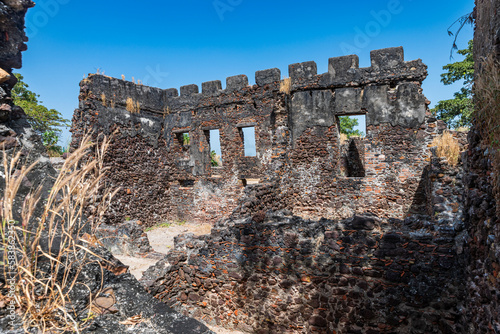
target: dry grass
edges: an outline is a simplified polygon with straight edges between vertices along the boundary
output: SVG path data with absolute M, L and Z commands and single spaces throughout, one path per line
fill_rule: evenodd
M 349 139 L 347 135 L 343 133 L 340 133 L 339 138 L 341 146 L 342 145 L 346 143 Z
M 108 99 L 104 93 L 102 93 L 101 96 L 102 105 L 105 107 L 109 106 L 110 108 L 114 109 L 115 107 L 115 103 L 113 99 Z
M 132 113 L 139 113 L 140 111 L 140 106 L 139 102 L 135 102 L 132 98 L 128 97 L 126 101 L 126 110 Z
M 8 274 L 4 270 L 4 277 L 15 280 L 15 302 L 18 313 L 23 315 L 23 325 L 26 332 L 31 328 L 38 328 L 42 333 L 61 331 L 79 332 L 85 325 L 80 321 L 82 314 L 78 314 L 69 297 L 77 286 L 87 288 L 79 279 L 82 269 L 88 265 L 98 263 L 102 270 L 100 258 L 89 249 L 87 230 L 91 233 L 95 230 L 115 193 L 107 189 L 102 194 L 103 160 L 109 141 L 105 138 L 100 145 L 92 144 L 89 136 L 85 136 L 79 148 L 69 156 L 44 203 L 42 217 L 36 217 L 34 212 L 41 199 L 41 187 L 31 192 L 24 201 L 21 213 L 21 222 L 13 225 L 14 233 L 9 234 L 8 223 L 14 220 L 13 213 L 14 200 L 22 182 L 36 164 L 27 167 L 21 163 L 21 152 L 9 158 L 3 151 L 3 159 L 5 179 L 5 189 L 1 204 L 2 223 L 0 227 L 0 234 L 2 238 L 1 248 L 4 261 L 4 268 L 10 267 L 12 271 Z M 91 219 L 85 220 L 82 214 L 91 201 L 97 207 L 97 214 Z M 87 159 L 88 151 L 95 148 L 96 155 L 94 159 Z M 7 256 L 9 251 L 15 252 L 16 256 L 15 260 Z M 91 305 L 94 296 L 89 292 L 88 305 Z M 90 319 L 90 308 L 84 313 Z M 8 237 L 13 235 L 14 239 L 9 241 Z
M 171 114 L 172 112 L 170 108 L 171 107 L 166 106 L 168 107 L 164 107 L 163 112 L 163 117 L 164 119 L 167 114 Z
M 280 92 L 284 93 L 288 95 L 290 95 L 292 87 L 292 83 L 291 78 L 286 78 L 282 80 L 280 84 Z
M 444 132 L 441 136 L 435 137 L 431 145 L 437 147 L 436 153 L 438 157 L 442 158 L 446 158 L 447 162 L 452 166 L 456 166 L 458 163 L 460 155 L 460 146 L 457 140 L 453 136 L 450 132 Z

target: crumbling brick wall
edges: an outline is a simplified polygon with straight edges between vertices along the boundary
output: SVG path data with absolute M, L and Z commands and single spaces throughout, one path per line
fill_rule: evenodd
M 257 210 L 267 206 L 262 202 L 281 203 L 277 196 L 280 192 L 269 183 L 247 188 L 245 194 L 250 204 L 242 207 L 247 218 L 221 221 L 206 236 L 181 235 L 176 237 L 174 249 L 162 260 L 144 274 L 142 281 L 154 296 L 179 311 L 208 323 L 255 333 L 468 333 L 465 281 L 467 232 L 464 227 L 464 190 L 462 165 L 451 166 L 445 158 L 439 158 L 433 150 L 420 193 L 433 200 L 423 206 L 428 215 L 413 214 L 403 219 L 383 218 L 368 214 L 355 216 L 344 220 L 307 220 L 293 215 L 289 209 L 279 210 L 277 205 L 268 214 Z M 466 144 L 464 133 L 452 132 L 464 150 Z
M 463 191 L 461 166 L 451 167 L 435 156 L 430 144 L 447 127 L 429 113 L 420 85 L 428 72 L 420 60 L 405 62 L 402 47 L 372 51 L 372 67 L 360 68 L 357 55 L 329 59 L 329 72 L 318 75 L 314 61 L 289 66 L 291 89 L 283 92 L 279 69 L 256 72 L 256 85 L 250 87 L 246 76 L 229 77 L 223 91 L 221 81 L 203 82 L 201 94 L 196 85 L 182 86 L 179 95 L 176 89 L 161 90 L 99 75 L 92 75 L 81 82 L 80 107 L 75 113 L 72 131 L 76 140 L 87 130 L 114 135 L 106 164 L 112 171 L 107 180 L 109 187 L 122 187 L 108 217 L 111 223 L 121 222 L 124 215 L 151 224 L 165 219 L 220 220 L 210 235 L 199 237 L 179 236 L 174 249 L 145 275 L 143 281 L 157 298 L 179 310 L 208 322 L 257 333 L 391 333 L 404 332 L 427 333 L 464 333 L 464 297 L 465 232 L 462 218 Z M 339 115 L 366 115 L 366 137 L 341 143 L 339 133 Z M 222 152 L 222 166 L 212 167 L 209 131 L 219 129 Z M 255 127 L 256 157 L 244 156 L 244 127 Z M 189 132 L 189 145 L 183 138 Z
M 140 219 L 147 224 L 169 219 L 183 219 L 213 221 L 230 216 L 244 214 L 258 205 L 260 210 L 287 209 L 300 216 L 311 218 L 336 218 L 369 211 L 383 217 L 403 218 L 410 213 L 426 213 L 427 193 L 422 187 L 431 156 L 428 146 L 433 137 L 444 129 L 444 124 L 431 117 L 427 111 L 426 100 L 421 91 L 421 83 L 426 77 L 426 66 L 419 60 L 405 62 L 402 47 L 372 51 L 372 67 L 360 68 L 357 56 L 330 58 L 328 72 L 318 75 L 315 62 L 309 62 L 290 65 L 291 91 L 281 92 L 280 70 L 274 69 L 256 72 L 256 85 L 249 86 L 247 77 L 243 75 L 227 78 L 224 91 L 220 81 L 204 82 L 201 94 L 196 85 L 182 86 L 179 95 L 177 89 L 157 89 L 99 75 L 91 75 L 81 82 L 80 106 L 74 114 L 72 131 L 75 143 L 86 130 L 109 134 L 116 131 L 107 159 L 107 166 L 113 171 L 107 180 L 110 187 L 121 187 L 108 217 L 111 223 L 122 221 L 124 216 Z M 367 134 L 348 150 L 343 150 L 339 138 L 339 119 L 340 115 L 366 115 Z M 211 166 L 209 130 L 219 129 L 223 164 L 218 167 Z M 245 156 L 243 132 L 244 127 L 255 127 L 256 156 Z M 344 163 L 344 153 L 359 160 L 356 165 Z M 275 193 L 253 199 L 243 194 L 263 194 L 273 188 Z M 189 133 L 189 146 L 182 142 L 183 133 Z M 424 202 L 415 204 L 416 195 Z M 355 170 L 345 170 L 350 166 Z

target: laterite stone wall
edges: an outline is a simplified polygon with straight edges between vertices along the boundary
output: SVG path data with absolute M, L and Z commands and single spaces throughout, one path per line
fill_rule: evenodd
M 372 67 L 360 68 L 357 56 L 330 58 L 328 73 L 318 74 L 316 63 L 311 62 L 289 65 L 291 88 L 289 92 L 282 91 L 281 72 L 277 69 L 258 71 L 255 76 L 256 85 L 250 86 L 245 75 L 227 78 L 225 90 L 220 81 L 204 82 L 200 93 L 197 85 L 182 86 L 180 90 L 152 88 L 100 75 L 91 75 L 81 82 L 80 105 L 74 114 L 72 130 L 74 143 L 89 129 L 98 134 L 114 134 L 106 163 L 111 170 L 107 181 L 109 186 L 121 188 L 107 218 L 110 224 L 121 223 L 125 217 L 139 219 L 149 225 L 167 220 L 217 221 L 230 216 L 237 217 L 251 211 L 285 209 L 305 218 L 345 218 L 357 213 L 371 212 L 381 217 L 403 218 L 413 213 L 428 214 L 430 200 L 426 177 L 431 158 L 430 141 L 446 127 L 428 113 L 426 100 L 422 93 L 421 83 L 427 75 L 426 66 L 419 60 L 405 62 L 402 47 L 371 51 Z M 339 133 L 339 118 L 343 115 L 366 115 L 366 137 L 341 144 Z M 215 167 L 211 164 L 210 130 L 219 130 L 223 165 Z M 256 141 L 256 156 L 245 156 L 243 128 L 254 128 Z M 253 205 L 246 188 L 257 185 L 259 202 Z M 189 134 L 189 143 L 183 141 L 184 134 Z

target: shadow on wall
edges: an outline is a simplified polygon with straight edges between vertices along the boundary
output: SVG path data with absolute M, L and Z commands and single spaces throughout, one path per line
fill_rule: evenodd
M 347 161 L 346 165 L 347 167 L 347 177 L 365 177 L 365 168 L 364 164 L 365 158 L 365 151 L 364 140 L 360 138 L 351 138 L 348 148 L 346 157 Z
M 169 270 L 150 268 L 143 278 L 152 294 L 177 309 L 210 323 L 257 333 L 403 333 L 461 333 L 459 308 L 462 295 L 462 256 L 456 255 L 454 239 L 430 233 L 401 233 L 403 221 L 395 219 L 380 219 L 372 215 L 356 216 L 341 222 L 327 220 L 311 221 L 278 213 L 266 216 L 262 213 L 248 219 L 236 221 L 230 228 L 214 228 L 210 236 L 196 237 L 186 235 L 177 237 L 175 250 L 167 256 L 168 262 L 162 264 Z
M 343 222 L 345 227 L 327 219 L 318 222 L 304 221 L 296 217 L 269 224 L 252 221 L 236 230 L 238 241 L 242 246 L 243 260 L 238 268 L 244 272 L 237 291 L 248 312 L 254 314 L 255 331 L 266 329 L 270 333 L 284 333 L 291 329 L 296 332 L 343 333 L 378 333 L 387 331 L 420 333 L 443 332 L 459 332 L 460 328 L 453 324 L 459 321 L 458 304 L 455 299 L 460 294 L 458 277 L 463 277 L 463 272 L 455 267 L 461 259 L 453 255 L 444 259 L 435 252 L 428 252 L 428 248 L 452 250 L 453 242 L 439 246 L 439 240 L 427 236 L 420 238 L 398 232 L 387 231 L 383 233 L 376 231 L 385 224 L 403 223 L 397 220 L 384 221 L 372 216 L 356 216 Z M 301 224 L 306 224 L 308 229 L 302 229 Z
M 432 217 L 433 212 L 432 193 L 430 175 L 431 166 L 428 166 L 423 169 L 418 186 L 416 192 L 409 210 L 406 216 L 418 214 L 423 215 L 427 215 Z

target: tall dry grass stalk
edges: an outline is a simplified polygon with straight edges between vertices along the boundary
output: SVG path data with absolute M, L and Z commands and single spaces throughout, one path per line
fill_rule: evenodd
M 290 95 L 292 87 L 292 83 L 291 78 L 284 78 L 280 83 L 280 92 L 284 93 L 288 95 Z
M 139 113 L 140 111 L 140 106 L 139 102 L 134 102 L 134 100 L 133 99 L 129 97 L 126 101 L 126 110 L 132 113 Z
M 492 53 L 482 64 L 482 68 L 480 72 L 476 77 L 474 85 L 474 97 L 476 108 L 475 118 L 476 122 L 475 126 L 481 132 L 484 146 L 489 148 L 492 155 L 493 175 L 493 189 L 497 203 L 500 203 L 500 64 L 496 59 L 496 55 Z M 500 215 L 500 206 L 498 206 L 497 211 Z
M 460 146 L 457 140 L 453 136 L 450 132 L 444 132 L 442 135 L 435 137 L 431 145 L 437 147 L 436 155 L 441 158 L 445 158 L 450 165 L 455 166 L 458 164 L 460 155 Z
M 4 279 L 15 278 L 15 300 L 17 311 L 23 315 L 23 324 L 26 332 L 31 328 L 37 328 L 44 333 L 52 331 L 64 331 L 79 332 L 85 325 L 70 298 L 76 287 L 85 287 L 80 276 L 84 267 L 97 263 L 102 270 L 102 259 L 91 250 L 88 243 L 88 234 L 93 234 L 116 191 L 103 190 L 103 177 L 105 173 L 103 159 L 110 142 L 106 137 L 100 144 L 93 144 L 89 135 L 83 138 L 79 148 L 67 158 L 43 206 L 43 214 L 39 217 L 35 216 L 35 210 L 41 199 L 41 187 L 29 194 L 24 201 L 21 213 L 21 222 L 14 225 L 15 239 L 13 252 L 17 255 L 15 261 L 7 256 L 7 251 L 12 245 L 7 238 L 7 226 L 9 221 L 13 221 L 13 203 L 22 181 L 36 165 L 20 166 L 20 152 L 9 159 L 3 151 L 5 182 L 4 196 L 1 203 L 2 225 L 0 229 L 2 244 L 4 266 L 11 266 L 15 270 L 8 274 L 4 271 Z M 85 219 L 84 212 L 90 202 L 96 207 L 97 215 L 90 219 Z M 89 158 L 89 150 L 95 150 L 95 157 Z M 89 306 L 94 296 L 89 290 Z M 90 312 L 90 306 L 86 312 Z

